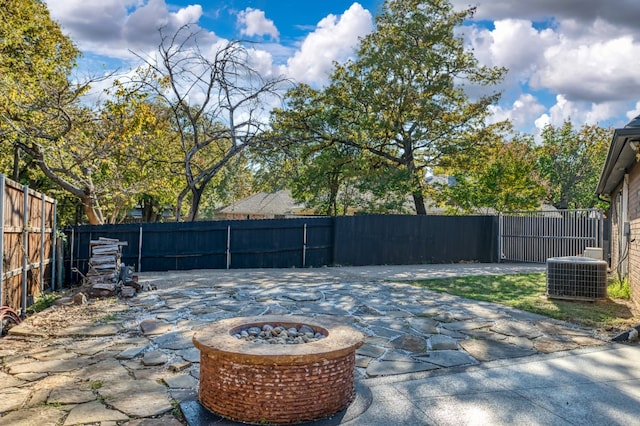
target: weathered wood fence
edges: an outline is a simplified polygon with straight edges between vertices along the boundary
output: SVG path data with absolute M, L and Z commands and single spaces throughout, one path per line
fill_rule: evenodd
M 57 201 L 11 180 L 0 174 L 0 251 L 2 258 L 0 265 L 0 305 L 8 307 L 24 316 L 27 308 L 36 296 L 40 295 L 46 288 L 55 289 L 56 217 Z

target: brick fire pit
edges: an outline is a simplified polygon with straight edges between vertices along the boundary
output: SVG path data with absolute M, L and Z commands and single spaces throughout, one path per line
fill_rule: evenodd
M 193 343 L 200 351 L 200 374 L 199 401 L 209 410 L 221 416 L 240 422 L 260 424 L 292 424 L 324 418 L 347 408 L 355 396 L 354 378 L 355 350 L 364 343 L 364 335 L 351 327 L 326 319 L 309 318 L 297 316 L 260 316 L 235 318 L 218 321 L 199 330 L 193 337 Z M 261 327 L 266 324 L 298 328 L 305 325 L 327 336 L 314 342 L 299 344 L 260 344 L 235 338 L 233 334 L 249 327 Z

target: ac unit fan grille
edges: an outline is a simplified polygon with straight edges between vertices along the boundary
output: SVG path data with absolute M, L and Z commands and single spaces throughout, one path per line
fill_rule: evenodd
M 547 259 L 547 294 L 548 298 L 575 300 L 594 300 L 601 299 L 606 297 L 607 278 L 607 263 L 602 260 L 598 260 L 586 257 L 570 256 L 572 257 L 560 257 Z

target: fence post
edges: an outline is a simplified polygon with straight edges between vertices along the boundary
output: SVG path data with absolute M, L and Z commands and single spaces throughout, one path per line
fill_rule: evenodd
M 503 262 L 502 255 L 502 243 L 503 221 L 503 213 L 499 211 L 498 220 L 498 235 L 497 248 L 498 252 L 497 255 L 497 259 L 498 263 L 502 263 Z
M 51 290 L 54 291 L 56 290 L 56 277 L 57 255 L 57 200 L 54 200 L 53 205 L 53 212 L 51 236 L 52 240 L 52 257 L 51 280 Z
M 27 277 L 29 257 L 28 256 L 29 222 L 28 224 L 29 214 L 28 208 L 29 206 L 29 189 L 27 185 L 23 185 L 23 198 L 24 196 L 23 205 L 24 210 L 23 213 L 23 242 L 22 246 L 23 254 L 22 283 L 21 312 L 22 318 L 26 318 L 27 290 Z
M 307 240 L 307 225 L 306 222 L 303 226 L 303 241 L 302 260 L 302 268 L 306 267 L 306 260 Z
M 72 228 L 71 229 L 70 254 L 69 273 L 70 282 L 73 282 L 73 267 L 74 255 L 75 235 L 75 230 L 76 229 Z
M 139 239 L 138 258 L 138 273 L 142 272 L 141 271 L 142 250 L 143 240 L 143 230 L 141 225 L 139 228 Z
M 44 194 L 41 194 L 41 219 L 40 242 L 40 269 L 39 273 L 40 279 L 40 291 L 44 291 L 44 273 L 45 265 L 44 261 L 45 253 L 45 246 L 44 242 L 46 221 L 45 223 L 45 216 L 46 200 Z
M 599 209 L 597 211 L 599 220 L 599 224 L 598 241 L 597 247 L 599 247 L 603 248 L 603 252 L 604 254 L 605 249 L 604 244 L 604 214 L 603 210 Z M 603 259 L 606 260 L 605 256 L 603 255 Z
M 0 174 L 0 307 L 4 306 L 4 296 L 3 292 L 4 276 L 4 225 L 5 197 L 5 176 L 2 174 Z M 2 334 L 2 328 L 3 326 L 2 321 L 0 321 L 0 337 Z
M 227 228 L 227 234 L 226 255 L 226 270 L 230 269 L 231 259 L 230 245 L 231 229 L 230 225 L 228 225 Z

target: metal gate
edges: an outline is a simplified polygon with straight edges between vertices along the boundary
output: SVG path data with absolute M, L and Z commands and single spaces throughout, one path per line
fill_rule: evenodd
M 525 211 L 501 213 L 499 217 L 499 254 L 502 261 L 545 263 L 547 258 L 556 257 L 582 255 L 586 247 L 594 247 L 603 248 L 603 238 L 604 226 L 603 211 L 596 209 L 579 209 L 575 210 Z

